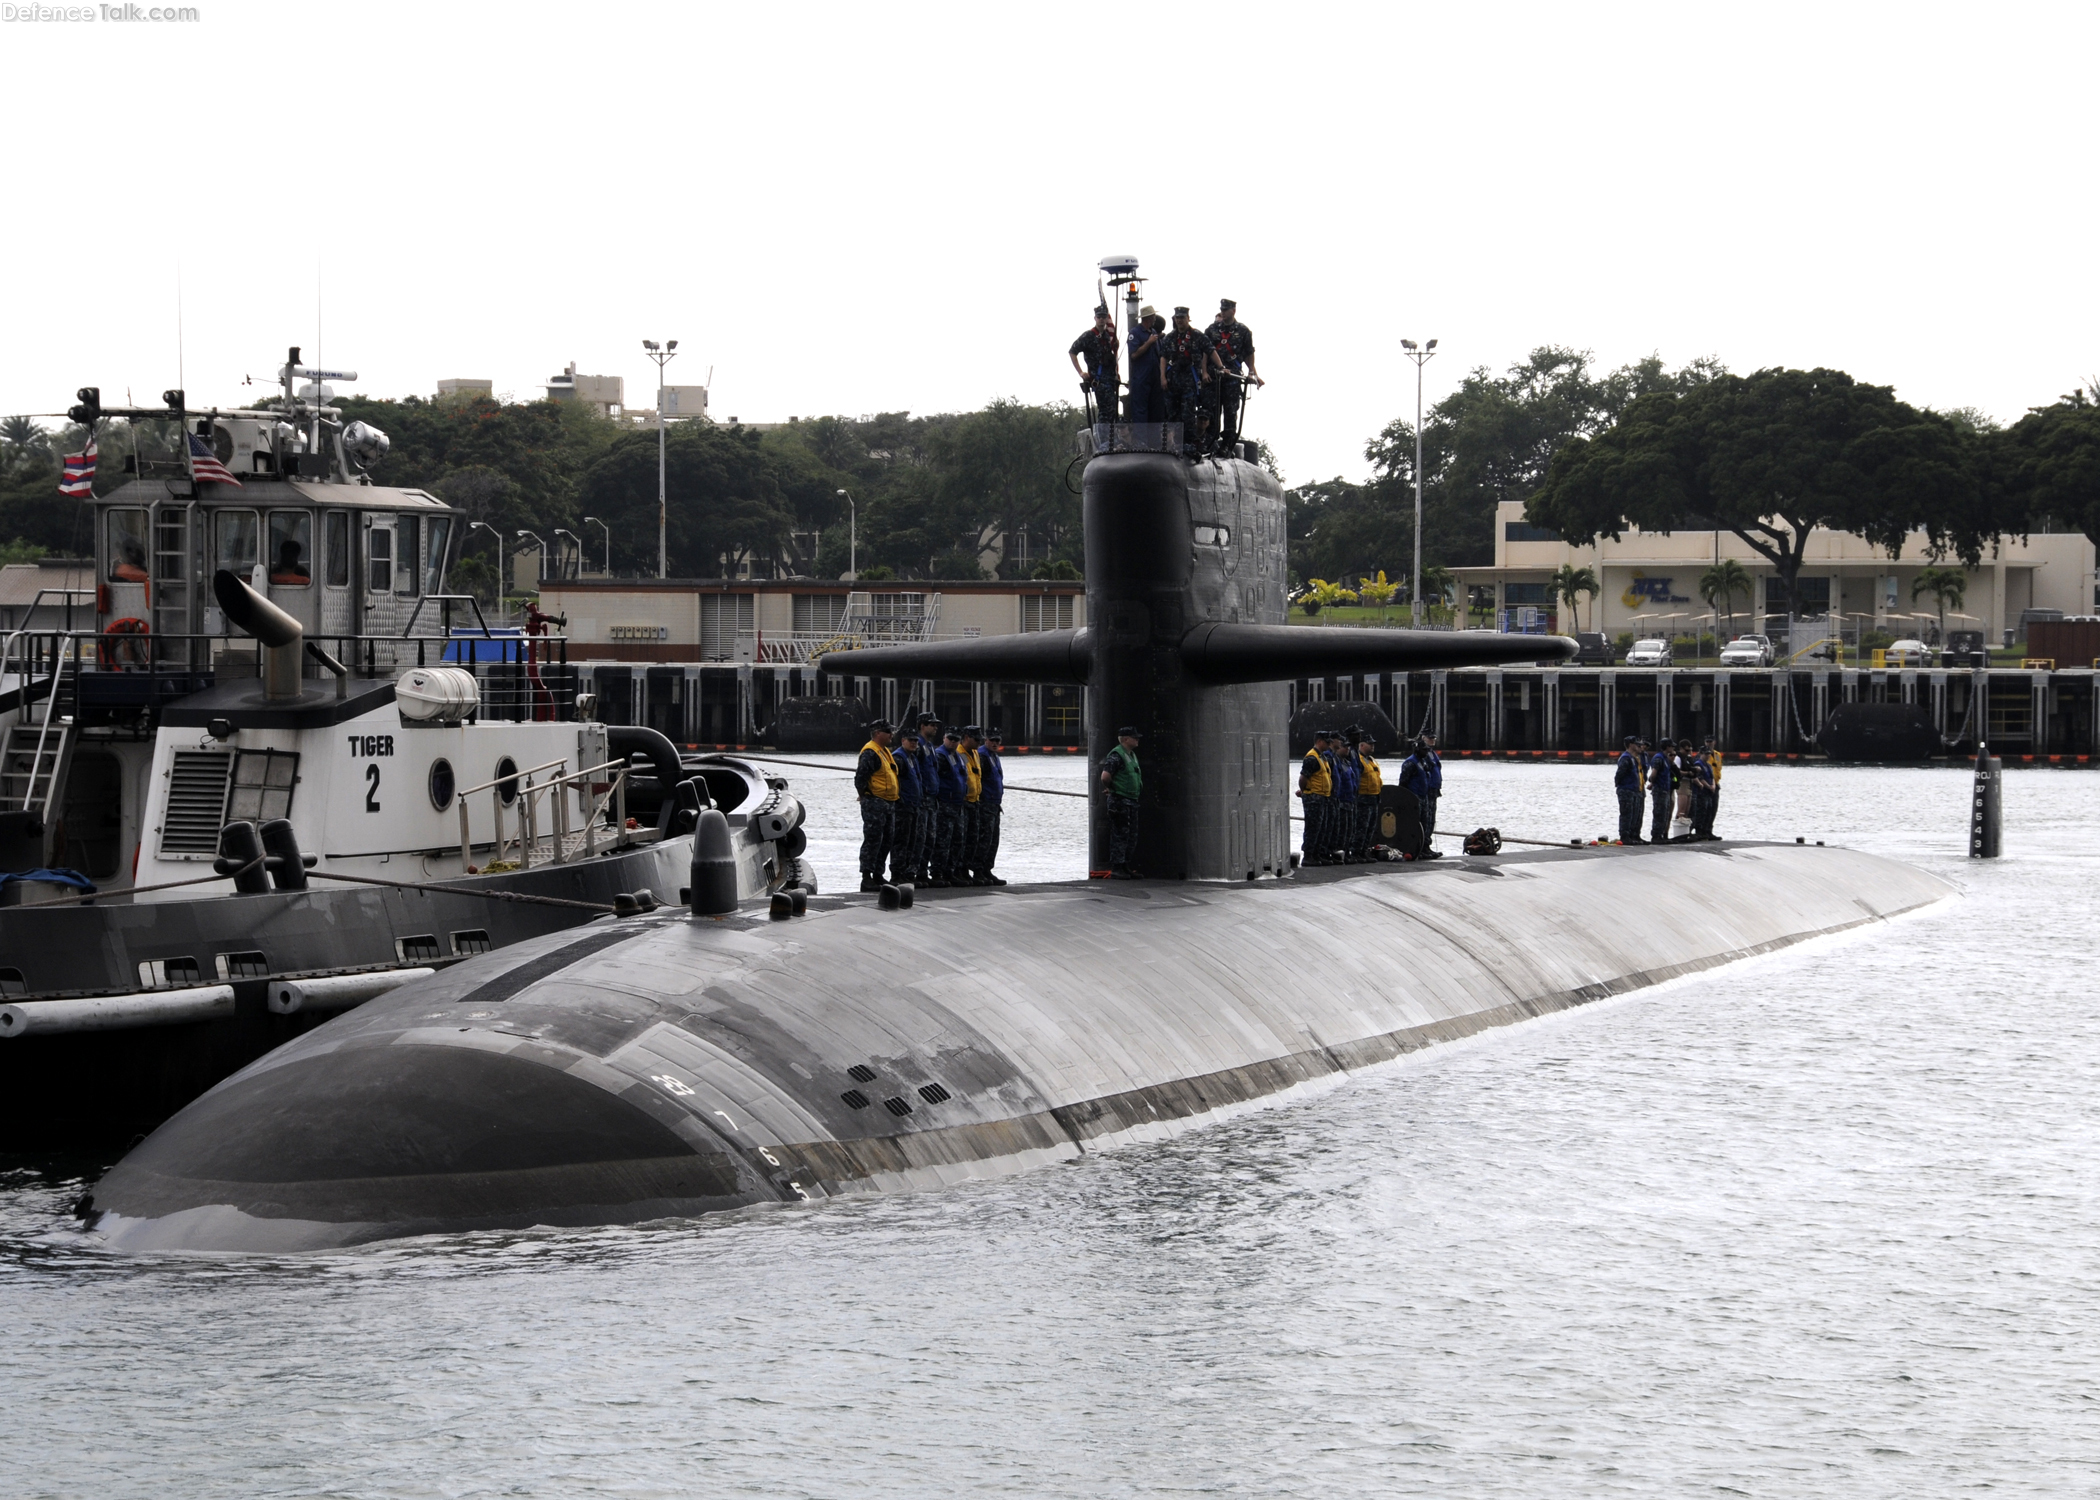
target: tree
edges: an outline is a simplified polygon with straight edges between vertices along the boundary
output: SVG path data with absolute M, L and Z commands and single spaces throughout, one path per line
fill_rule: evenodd
M 1431 563 L 1422 568 L 1422 588 L 1425 605 L 1432 606 L 1441 600 L 1448 605 L 1456 585 L 1456 575 L 1447 566 Z
M 1733 597 L 1740 592 L 1748 600 L 1754 593 L 1753 579 L 1739 562 L 1732 558 L 1722 560 L 1706 570 L 1699 580 L 1698 591 L 1711 610 L 1725 611 L 1729 622 L 1729 634 L 1733 637 Z
M 1397 574 L 1405 570 L 1412 548 L 1411 495 L 1406 509 L 1394 504 L 1380 487 L 1354 484 L 1339 477 L 1286 490 L 1287 530 L 1292 569 L 1301 576 L 1344 577 L 1369 575 L 1385 569 Z
M 1384 571 L 1380 570 L 1373 579 L 1359 581 L 1358 594 L 1362 603 L 1380 608 L 1383 622 L 1393 599 L 1400 590 L 1401 585 L 1397 581 L 1389 582 Z
M 666 436 L 667 548 L 670 570 L 675 576 L 707 577 L 736 572 L 747 558 L 778 555 L 795 523 L 757 434 L 742 428 L 726 429 L 702 422 L 684 422 L 672 427 Z M 583 509 L 609 523 L 617 550 L 654 571 L 658 514 L 658 434 L 638 430 L 620 438 L 585 470 L 576 491 Z
M 48 460 L 51 454 L 48 431 L 33 419 L 23 415 L 13 415 L 0 422 L 0 445 L 4 445 L 5 452 L 0 454 L 0 472 L 11 472 L 25 462 Z
M 1911 594 L 1913 603 L 1928 592 L 1937 600 L 1939 619 L 1939 642 L 1946 641 L 1945 615 L 1950 607 L 1959 612 L 1964 603 L 1968 580 L 1966 571 L 1960 568 L 1935 566 L 1924 569 L 1913 580 Z
M 1601 587 L 1595 571 L 1588 567 L 1578 567 L 1565 563 L 1560 566 L 1551 582 L 1555 597 L 1566 604 L 1573 619 L 1581 596 L 1594 597 Z
M 2016 424 L 1991 438 L 1994 498 L 2009 531 L 2050 523 L 2077 527 L 2100 543 L 2100 409 L 2081 390 L 2050 406 L 2033 409 Z
M 1543 345 L 1500 374 L 1483 365 L 1469 372 L 1458 389 L 1430 410 L 1423 426 L 1423 544 L 1425 556 L 1453 565 L 1483 565 L 1493 562 L 1495 506 L 1502 501 L 1527 501 L 1543 481 L 1554 455 L 1569 441 L 1602 432 L 1642 395 L 1691 389 L 1722 373 L 1718 362 L 1700 358 L 1672 372 L 1654 355 L 1607 373 L 1596 373 L 1590 352 Z M 1373 503 L 1394 512 L 1412 552 L 1415 437 L 1411 422 L 1396 419 L 1366 446 L 1374 472 Z
M 930 444 L 932 458 L 942 471 L 938 492 L 958 531 L 993 531 L 1001 543 L 1001 574 L 1014 577 L 1015 542 L 1024 527 L 1053 555 L 1079 531 L 1079 499 L 1064 481 L 1080 416 L 1067 405 L 1033 406 L 1003 398 L 959 419 Z
M 1861 384 L 1841 371 L 1766 369 L 1747 377 L 1721 376 L 1682 392 L 1653 392 L 1634 401 L 1616 424 L 1593 439 L 1575 438 L 1555 456 L 1545 484 L 1527 507 L 1528 519 L 1581 543 L 1620 535 L 1628 524 L 1655 531 L 1710 527 L 1731 531 L 1774 566 L 1793 615 L 1797 607 L 1798 579 L 1812 532 L 1819 528 L 1859 533 L 1896 556 L 1912 528 L 1925 526 L 1934 545 L 1977 560 L 1988 531 L 1982 503 L 1983 439 L 1942 416 L 1897 402 L 1890 388 Z

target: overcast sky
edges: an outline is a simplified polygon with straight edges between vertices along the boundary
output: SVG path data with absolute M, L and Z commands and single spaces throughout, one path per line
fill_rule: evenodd
M 1141 258 L 1156 305 L 1237 297 L 1270 384 L 1249 415 L 1293 482 L 1365 472 L 1364 441 L 1416 395 L 1398 338 L 1441 338 L 1425 382 L 1431 404 L 1473 365 L 1505 366 L 1543 342 L 1594 350 L 1601 362 L 1717 355 L 1732 368 L 1831 365 L 1933 407 L 1973 405 L 2007 421 L 2100 371 L 2093 278 L 2093 6 L 1201 6 L 234 3 L 202 0 L 197 23 L 0 23 L 0 119 L 15 167 L 1 252 L 0 412 L 61 410 L 82 383 L 147 402 L 177 380 L 177 270 L 183 280 L 183 374 L 194 404 L 239 402 L 296 342 L 380 397 L 432 392 L 440 376 L 478 376 L 523 399 L 571 360 L 650 400 L 642 337 L 681 339 L 673 381 L 713 384 L 719 417 L 971 409 L 995 397 L 1078 400 L 1065 349 L 1088 320 L 1098 259 L 1124 250 Z

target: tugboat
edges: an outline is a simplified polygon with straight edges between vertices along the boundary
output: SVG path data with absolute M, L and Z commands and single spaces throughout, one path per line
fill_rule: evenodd
M 655 729 L 601 724 L 565 641 L 535 613 L 525 635 L 492 632 L 471 595 L 445 592 L 445 573 L 465 522 L 435 495 L 370 481 L 389 441 L 368 423 L 346 422 L 293 348 L 280 409 L 191 412 L 175 390 L 164 408 L 104 410 L 91 387 L 71 414 L 91 431 L 106 418 L 133 423 L 127 483 L 92 504 L 96 587 L 92 629 L 17 629 L 0 644 L 0 1141 L 13 1150 L 82 1147 L 132 1139 L 241 1066 L 344 1009 L 477 953 L 682 895 L 699 811 L 717 808 L 732 825 L 737 888 L 744 897 L 817 882 L 802 855 L 801 809 L 783 781 L 731 756 L 684 757 Z

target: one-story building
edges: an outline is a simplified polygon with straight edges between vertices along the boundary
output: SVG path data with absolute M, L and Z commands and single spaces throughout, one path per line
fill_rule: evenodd
M 1496 508 L 1494 565 L 1451 570 L 1473 598 L 1493 605 L 1506 628 L 1683 636 L 1716 629 L 1742 631 L 1780 632 L 1787 614 L 1783 587 L 1772 564 L 1730 531 L 1646 531 L 1630 526 L 1622 537 L 1580 546 L 1526 520 L 1522 502 L 1504 502 Z M 1924 532 L 1913 533 L 1895 558 L 1857 534 L 1819 530 L 1811 534 L 1798 582 L 1799 619 L 1821 620 L 1832 633 L 1882 629 L 1900 637 L 1934 633 L 1941 612 L 1932 593 L 1912 598 L 1912 583 L 1924 568 L 1958 564 L 1930 557 Z M 1947 630 L 1980 630 L 1995 644 L 2013 639 L 2036 610 L 2086 616 L 2096 609 L 2095 546 L 2081 531 L 2005 538 L 1970 570 L 1964 601 L 1946 610 Z M 1731 558 L 1750 575 L 1752 591 L 1716 609 L 1700 597 L 1699 582 L 1708 569 Z M 1583 599 L 1570 619 L 1551 582 L 1562 565 L 1591 569 L 1602 584 L 1598 595 Z

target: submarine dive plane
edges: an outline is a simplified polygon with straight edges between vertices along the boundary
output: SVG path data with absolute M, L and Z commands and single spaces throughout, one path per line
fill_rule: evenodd
M 432 1232 L 640 1221 L 765 1203 L 934 1186 L 1074 1158 L 1113 1142 L 1160 1138 L 1260 1100 L 1426 1046 L 1918 909 L 1950 895 L 1949 885 L 1904 864 L 1842 848 L 1726 842 L 1297 870 L 1289 856 L 1285 678 L 1566 658 L 1573 641 L 1493 633 L 1286 627 L 1285 508 L 1279 485 L 1241 450 L 1190 460 L 1175 428 L 1101 425 L 1083 478 L 1088 624 L 1081 630 L 834 653 L 822 665 L 835 673 L 1081 683 L 1096 757 L 1123 722 L 1142 727 L 1147 790 L 1138 862 L 1157 879 L 739 901 L 720 813 L 700 814 L 687 907 L 600 921 L 468 960 L 338 1017 L 254 1063 L 187 1107 L 105 1174 L 79 1211 L 111 1245 L 132 1250 L 296 1251 Z M 1092 868 L 1105 866 L 1106 813 L 1096 798 Z

